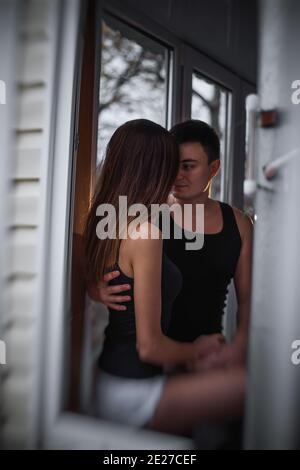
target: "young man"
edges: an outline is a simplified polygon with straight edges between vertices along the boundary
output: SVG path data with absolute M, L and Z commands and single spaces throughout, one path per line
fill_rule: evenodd
M 234 340 L 228 344 L 222 344 L 196 363 L 186 365 L 187 370 L 201 370 L 212 367 L 222 367 L 244 362 L 246 354 L 250 308 L 252 247 L 252 220 L 241 211 L 226 204 L 210 198 L 210 188 L 212 180 L 220 169 L 220 144 L 218 136 L 212 128 L 202 121 L 191 120 L 175 125 L 170 131 L 177 139 L 180 151 L 180 168 L 169 200 L 170 204 L 179 203 L 183 208 L 185 204 L 193 204 L 193 228 L 195 224 L 196 204 L 204 204 L 204 246 L 199 250 L 186 250 L 186 240 L 183 233 L 183 239 L 172 238 L 173 228 L 171 224 L 171 239 L 164 239 L 164 249 L 169 258 L 179 267 L 183 276 L 183 287 L 173 306 L 171 321 L 167 335 L 178 341 L 193 341 L 201 335 L 216 335 L 222 331 L 222 317 L 227 295 L 227 289 L 231 279 L 234 279 L 238 308 L 237 314 L 238 326 Z M 126 310 L 126 306 L 120 304 L 129 300 L 130 295 L 117 295 L 128 289 L 129 286 L 109 286 L 108 282 L 120 274 L 116 271 L 108 274 L 95 286 L 89 287 L 89 294 L 93 300 L 97 300 L 116 310 Z M 172 225 L 177 224 L 171 216 Z

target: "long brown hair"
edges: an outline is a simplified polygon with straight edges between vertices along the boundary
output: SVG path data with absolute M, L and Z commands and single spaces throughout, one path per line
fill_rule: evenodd
M 119 196 L 127 196 L 128 207 L 133 204 L 140 203 L 147 207 L 148 213 L 152 204 L 162 204 L 166 201 L 176 177 L 179 167 L 179 150 L 175 139 L 164 127 L 145 119 L 137 119 L 125 123 L 114 132 L 107 146 L 106 155 L 101 167 L 96 188 L 87 219 L 84 235 L 85 257 L 85 271 L 87 282 L 98 282 L 109 266 L 114 266 L 109 261 L 117 262 L 120 240 L 117 235 L 116 239 L 108 238 L 101 240 L 97 237 L 96 229 L 99 219 L 96 215 L 97 207 L 101 204 L 110 204 L 115 208 L 117 221 L 119 214 Z

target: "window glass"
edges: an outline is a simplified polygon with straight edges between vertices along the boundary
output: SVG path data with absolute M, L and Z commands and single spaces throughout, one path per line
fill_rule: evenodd
M 171 61 L 171 51 L 150 38 L 121 23 L 110 23 L 102 21 L 102 40 L 99 111 L 97 159 L 99 163 L 103 157 L 107 143 L 115 129 L 128 120 L 140 118 L 146 118 L 165 126 L 167 122 L 168 99 L 170 83 L 169 76 Z
M 202 76 L 198 73 L 194 71 L 192 79 L 192 103 L 191 118 L 196 119 L 203 120 L 213 127 L 220 137 L 221 149 L 221 168 L 213 180 L 211 188 L 211 198 L 224 200 L 226 181 L 226 165 L 229 142 L 229 118 L 231 107 L 231 93 L 216 83 Z

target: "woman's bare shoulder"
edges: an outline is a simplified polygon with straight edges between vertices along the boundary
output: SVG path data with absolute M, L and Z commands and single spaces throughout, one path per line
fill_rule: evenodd
M 162 249 L 163 240 L 163 236 L 161 230 L 154 224 L 148 221 L 145 221 L 138 226 L 132 230 L 129 230 L 128 235 L 127 245 L 130 252 L 139 255 L 143 254 L 144 255 L 148 253 L 153 255 L 155 252 L 160 253 Z

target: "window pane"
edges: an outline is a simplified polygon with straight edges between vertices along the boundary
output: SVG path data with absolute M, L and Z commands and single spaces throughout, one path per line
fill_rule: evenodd
M 192 81 L 192 108 L 191 115 L 193 119 L 199 119 L 205 121 L 214 128 L 220 137 L 221 149 L 221 168 L 219 172 L 213 180 L 211 191 L 211 197 L 217 199 L 224 199 L 226 187 L 228 183 L 226 176 L 226 158 L 228 146 L 228 125 L 229 121 L 231 93 L 212 81 L 205 78 L 194 71 Z
M 146 118 L 165 126 L 167 121 L 167 99 L 169 85 L 168 81 L 170 61 L 170 51 L 166 48 L 153 40 L 122 24 L 117 23 L 109 24 L 103 21 L 102 26 L 102 43 L 99 116 L 98 133 L 98 150 L 97 155 L 98 163 L 102 159 L 109 139 L 116 128 L 128 120 L 140 118 Z
M 256 218 L 254 203 L 256 186 L 257 171 L 255 155 L 256 151 L 256 146 L 257 112 L 258 104 L 257 102 L 258 98 L 254 95 L 248 95 L 246 102 L 246 130 L 245 149 L 244 182 L 244 210 L 255 222 Z

